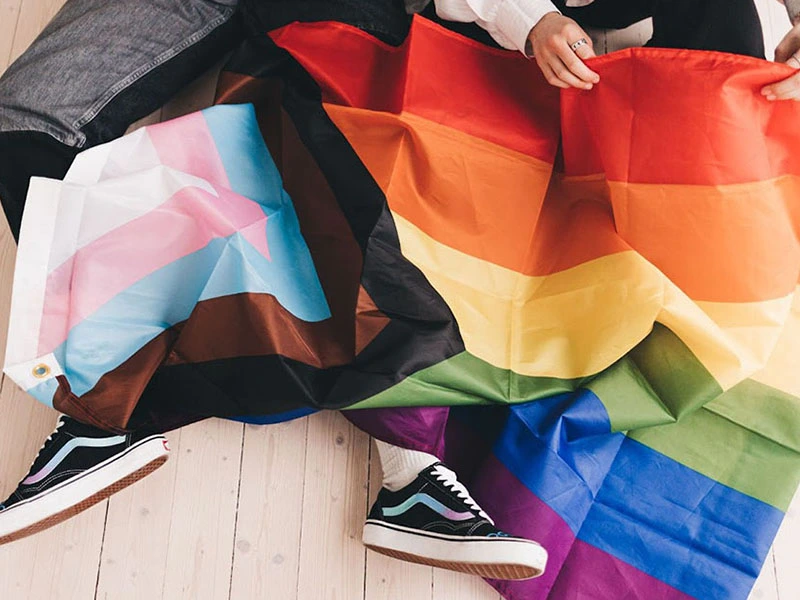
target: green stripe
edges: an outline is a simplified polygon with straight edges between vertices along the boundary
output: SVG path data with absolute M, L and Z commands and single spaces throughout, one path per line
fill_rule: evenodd
M 733 388 L 705 407 L 716 414 L 751 430 L 762 437 L 772 440 L 792 451 L 800 453 L 800 399 L 790 394 L 752 380 L 746 380 Z
M 782 510 L 786 510 L 800 481 L 800 400 L 777 389 L 749 380 L 724 393 L 714 378 L 678 337 L 664 326 L 657 324 L 651 334 L 622 360 L 602 373 L 588 385 L 601 399 L 609 414 L 613 431 L 629 431 L 629 437 L 721 483 Z
M 504 404 L 525 402 L 575 390 L 584 380 L 567 380 L 555 378 L 521 376 L 509 370 L 497 368 L 467 352 L 463 352 L 447 360 L 415 373 L 394 386 L 368 399 L 355 404 L 348 408 L 371 408 L 397 406 L 430 406 L 449 405 Z
M 664 326 L 657 323 L 652 332 L 625 357 L 592 379 L 564 379 L 522 376 L 507 370 L 497 368 L 465 352 L 410 376 L 393 387 L 350 408 L 520 403 L 572 391 L 583 385 L 593 391 L 607 408 L 613 432 L 626 431 L 630 437 L 673 459 L 721 483 L 785 511 L 800 480 L 800 399 L 753 381 L 746 381 L 724 394 L 717 382 L 679 338 Z
M 766 406 L 751 411 L 739 405 L 736 410 L 740 423 L 714 412 L 718 405 L 717 401 L 683 418 L 678 423 L 628 432 L 629 437 L 721 483 L 786 512 L 800 480 L 800 452 L 794 447 L 783 445 L 780 440 L 763 436 L 758 430 L 771 430 L 781 436 L 781 427 L 791 424 L 795 428 L 800 427 L 796 405 L 790 421 L 782 423 L 779 414 L 770 414 Z M 762 390 L 768 399 L 774 399 L 773 390 Z M 725 402 L 737 402 L 736 398 Z
M 694 412 L 721 394 L 722 388 L 678 336 L 662 325 L 656 323 L 651 333 L 622 359 L 603 372 L 587 385 L 602 401 L 608 412 L 613 431 L 623 431 L 670 423 Z

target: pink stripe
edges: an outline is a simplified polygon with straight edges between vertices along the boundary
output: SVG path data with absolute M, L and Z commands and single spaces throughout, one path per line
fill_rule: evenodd
M 222 161 L 217 151 L 215 142 L 202 113 L 196 112 L 168 122 L 149 126 L 147 131 L 163 165 L 205 179 L 215 187 L 230 189 L 230 183 Z
M 39 354 L 51 352 L 64 341 L 72 328 L 116 295 L 148 275 L 184 256 L 203 248 L 213 239 L 226 236 L 241 230 L 244 238 L 265 256 L 270 257 L 266 237 L 266 216 L 258 204 L 231 191 L 229 180 L 204 117 L 201 113 L 195 113 L 172 121 L 147 127 L 147 132 L 163 164 L 174 169 L 202 178 L 213 185 L 219 198 L 197 188 L 182 189 L 157 208 L 110 232 L 77 251 L 71 258 L 51 272 L 48 278 L 39 347 Z
M 184 188 L 159 207 L 112 231 L 79 250 L 48 276 L 39 349 L 40 355 L 51 352 L 64 341 L 72 328 L 122 291 L 161 268 L 204 247 L 213 239 L 227 236 L 247 227 L 250 239 L 256 239 L 256 229 L 262 241 L 256 246 L 266 250 L 266 216 L 259 205 L 227 189 L 217 188 L 219 198 L 197 188 Z

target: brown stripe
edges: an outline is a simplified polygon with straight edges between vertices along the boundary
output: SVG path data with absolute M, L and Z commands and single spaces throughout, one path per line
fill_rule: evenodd
M 347 311 L 340 311 L 327 320 L 314 323 L 299 320 L 283 308 L 273 296 L 262 294 L 241 294 L 206 300 L 199 304 L 190 318 L 185 324 L 176 344 L 165 362 L 168 366 L 180 364 L 205 362 L 219 359 L 277 354 L 319 368 L 326 368 L 347 364 L 388 324 L 388 319 L 380 313 L 365 292 L 355 292 L 356 300 Z
M 59 411 L 70 415 L 82 421 L 108 431 L 123 432 L 126 427 L 131 414 L 152 376 L 168 354 L 172 345 L 181 333 L 182 323 L 157 336 L 116 369 L 102 376 L 93 389 L 79 398 L 73 394 L 66 378 L 62 376 L 58 378 L 59 386 L 54 396 L 53 405 Z

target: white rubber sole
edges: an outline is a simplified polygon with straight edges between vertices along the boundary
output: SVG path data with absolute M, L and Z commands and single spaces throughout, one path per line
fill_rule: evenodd
M 418 530 L 369 519 L 364 526 L 363 541 L 367 547 L 380 553 L 402 560 L 463 572 L 494 579 L 517 580 L 528 579 L 540 576 L 545 570 L 548 555 L 545 549 L 535 542 L 519 538 L 451 536 Z
M 156 435 L 144 439 L 133 446 L 73 478 L 69 479 L 39 495 L 14 505 L 0 513 L 0 545 L 17 540 L 51 527 L 87 509 L 146 476 L 165 463 L 169 453 L 168 442 L 164 436 Z

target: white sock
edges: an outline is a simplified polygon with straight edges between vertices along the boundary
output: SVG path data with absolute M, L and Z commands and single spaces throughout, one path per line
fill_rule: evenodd
M 405 449 L 375 439 L 382 466 L 383 474 L 383 486 L 392 491 L 398 491 L 413 481 L 421 471 L 439 461 L 436 456 L 422 452 Z

